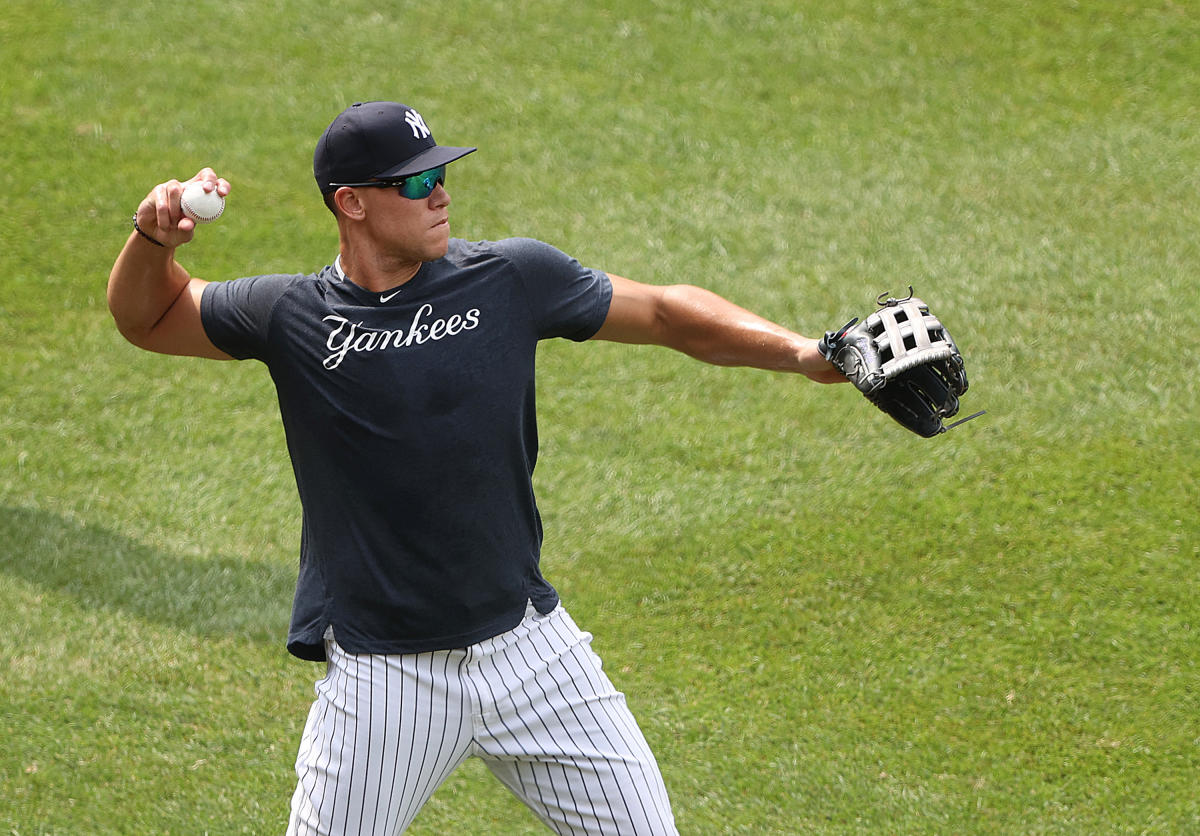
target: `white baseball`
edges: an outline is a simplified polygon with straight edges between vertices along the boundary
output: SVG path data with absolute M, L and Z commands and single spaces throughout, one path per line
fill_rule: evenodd
M 184 214 L 198 224 L 211 222 L 220 217 L 224 210 L 225 200 L 214 190 L 210 192 L 205 190 L 202 183 L 197 181 L 188 184 L 183 191 L 181 198 L 181 208 Z

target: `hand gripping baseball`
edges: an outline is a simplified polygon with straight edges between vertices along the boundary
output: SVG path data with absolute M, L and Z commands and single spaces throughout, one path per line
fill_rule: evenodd
M 135 217 L 138 228 L 147 236 L 168 248 L 173 248 L 192 241 L 197 224 L 216 219 L 223 207 L 225 198 L 231 190 L 229 182 L 217 176 L 212 168 L 204 168 L 188 181 L 169 180 L 154 187 L 139 206 Z M 188 194 L 193 206 L 185 204 L 184 195 L 189 186 L 201 192 Z
M 861 322 L 856 317 L 836 332 L 827 332 L 818 345 L 821 354 L 836 367 L 874 404 L 908 429 L 924 437 L 930 437 L 946 431 L 944 420 L 953 416 L 959 411 L 959 397 L 969 389 L 963 359 L 952 337 L 923 301 L 913 296 L 911 289 L 907 299 L 878 298 L 880 309 Z

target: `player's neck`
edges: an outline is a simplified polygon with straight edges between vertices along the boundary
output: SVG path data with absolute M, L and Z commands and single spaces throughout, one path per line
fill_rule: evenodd
M 420 268 L 421 262 L 388 257 L 380 253 L 364 253 L 343 243 L 340 254 L 340 267 L 346 279 L 371 292 L 382 293 L 406 283 L 414 277 Z

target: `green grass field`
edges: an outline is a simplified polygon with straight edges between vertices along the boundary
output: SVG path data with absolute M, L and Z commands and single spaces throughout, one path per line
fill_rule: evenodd
M 104 284 L 138 201 L 157 182 L 211 165 L 234 184 L 226 215 L 179 255 L 195 275 L 213 279 L 318 268 L 334 256 L 337 235 L 311 181 L 311 146 L 331 117 L 353 100 L 390 97 L 419 106 L 442 143 L 481 147 L 451 171 L 455 235 L 541 237 L 594 266 L 652 283 L 696 282 L 804 333 L 816 335 L 912 283 L 953 330 L 973 382 L 963 408 L 988 415 L 928 442 L 907 434 L 853 392 L 762 372 L 705 367 L 660 349 L 557 343 L 543 346 L 539 383 L 542 447 L 537 482 L 547 533 L 543 566 L 625 692 L 658 755 L 683 834 L 1200 833 L 1200 670 L 1198 666 L 1200 251 L 1200 8 L 1188 1 L 703 0 L 346 2 L 8 0 L 0 14 L 0 188 L 0 613 L 0 832 L 7 834 L 282 834 L 297 742 L 319 668 L 288 657 L 283 645 L 299 540 L 297 502 L 270 382 L 261 367 L 149 356 L 121 341 L 105 309 Z M 478 764 L 468 764 L 440 790 L 410 833 L 515 834 L 544 831 Z

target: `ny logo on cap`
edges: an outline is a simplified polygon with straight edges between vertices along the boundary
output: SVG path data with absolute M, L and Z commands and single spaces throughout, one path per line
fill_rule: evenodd
M 408 110 L 405 116 L 405 121 L 412 128 L 414 137 L 420 139 L 430 136 L 430 131 L 421 115 L 414 110 Z

